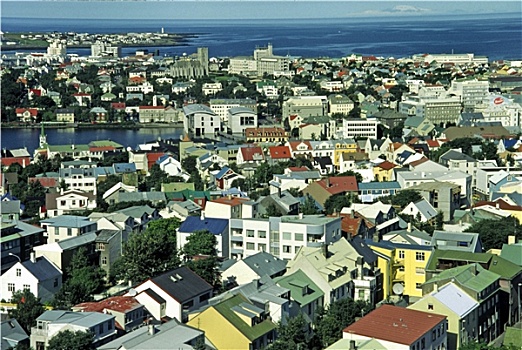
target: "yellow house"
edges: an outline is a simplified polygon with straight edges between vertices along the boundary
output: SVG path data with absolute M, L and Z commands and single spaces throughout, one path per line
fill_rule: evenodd
M 379 164 L 374 167 L 373 166 L 373 171 L 375 180 L 381 182 L 385 182 L 392 181 L 393 179 L 393 169 L 398 166 L 388 161 L 384 161 Z
M 432 252 L 432 247 L 428 246 L 393 243 L 389 241 L 383 241 L 379 242 L 368 242 L 369 247 L 378 255 L 378 266 L 383 274 L 383 289 L 385 298 L 395 294 L 400 294 L 407 295 L 411 297 L 422 297 L 422 284 L 426 281 L 425 272 L 425 268 Z
M 478 310 L 480 308 L 479 303 L 470 296 L 463 290 L 453 283 L 448 283 L 438 290 L 426 295 L 422 299 L 407 307 L 410 309 L 442 315 L 446 316 L 448 320 L 448 349 L 457 349 L 469 341 L 477 341 L 479 333 Z
M 353 140 L 342 140 L 340 141 L 335 143 L 335 145 L 333 163 L 337 169 L 338 168 L 340 164 L 340 159 L 343 153 L 356 153 L 358 150 L 357 143 Z
M 268 317 L 268 312 L 255 306 L 243 296 L 239 294 L 209 307 L 199 313 L 190 315 L 187 324 L 193 327 L 204 331 L 205 335 L 214 346 L 218 349 L 228 350 L 241 349 L 262 349 L 274 341 L 276 325 Z

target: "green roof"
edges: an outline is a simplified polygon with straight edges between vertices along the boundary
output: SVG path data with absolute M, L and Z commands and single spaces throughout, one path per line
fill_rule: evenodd
M 110 140 L 99 140 L 95 141 L 91 141 L 89 144 L 89 146 L 94 147 L 111 147 L 120 148 L 124 147 L 120 144 Z
M 324 295 L 324 294 L 318 286 L 300 269 L 293 273 L 293 274 L 276 278 L 275 281 L 277 284 L 285 288 L 290 289 L 291 293 L 291 297 L 302 307 L 316 300 Z M 304 287 L 308 287 L 308 293 L 304 296 L 302 292 Z
M 489 271 L 483 268 L 477 263 L 473 264 L 460 266 L 443 271 L 426 282 L 424 284 L 429 284 L 440 281 L 450 280 L 453 281 L 459 285 L 477 292 L 481 292 L 500 278 L 498 274 Z
M 234 307 L 244 303 L 251 304 L 242 294 L 238 294 L 212 307 L 218 312 L 240 332 L 252 342 L 278 327 L 273 322 L 267 319 L 253 326 L 248 324 L 235 313 L 232 309 Z
M 48 145 L 48 149 L 52 152 L 66 152 L 85 151 L 89 151 L 89 146 L 84 144 L 80 144 L 78 145 Z
M 499 256 L 489 253 L 474 253 L 470 252 L 436 249 L 431 255 L 426 267 L 426 271 L 437 271 L 438 259 L 465 262 L 469 264 L 475 262 L 487 267 L 488 270 L 499 275 L 505 279 L 512 279 L 522 271 L 522 267 L 519 266 Z
M 510 262 L 515 264 L 519 266 L 522 266 L 522 243 L 517 243 L 515 244 L 503 244 L 502 249 L 500 255 L 500 257 L 509 261 Z
M 176 192 L 181 191 L 186 189 L 194 191 L 194 183 L 189 183 L 175 182 L 173 183 L 162 183 L 162 192 Z

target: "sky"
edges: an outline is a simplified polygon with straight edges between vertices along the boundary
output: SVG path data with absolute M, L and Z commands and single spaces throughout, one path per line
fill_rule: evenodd
M 249 0 L 231 1 L 225 0 L 187 1 L 60 1 L 0 0 L 1 17 L 47 18 L 118 19 L 137 19 L 141 18 L 176 19 L 281 19 L 365 17 L 400 16 L 426 16 L 441 15 L 503 13 L 511 12 L 522 13 L 522 2 L 516 0 L 510 1 L 476 1 L 472 0 L 456 1 L 351 1 L 347 0 L 339 1 L 304 0 L 284 1 L 269 0 L 259 1 Z

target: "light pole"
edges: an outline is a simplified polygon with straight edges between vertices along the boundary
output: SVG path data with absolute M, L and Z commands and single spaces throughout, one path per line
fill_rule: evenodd
M 522 285 L 522 283 L 518 283 L 518 293 L 517 297 L 518 307 L 517 314 L 518 312 L 518 321 L 520 321 L 521 312 L 520 307 L 520 301 L 521 297 L 520 292 L 520 288 Z
M 21 264 L 21 262 L 22 262 L 20 257 L 17 255 L 10 252 L 8 254 L 9 256 L 13 256 L 17 258 Z

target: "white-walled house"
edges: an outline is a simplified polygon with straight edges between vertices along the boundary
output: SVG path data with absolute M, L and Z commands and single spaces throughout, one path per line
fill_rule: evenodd
M 3 274 L 1 280 L 0 299 L 10 300 L 14 292 L 21 290 L 27 289 L 43 302 L 52 300 L 54 296 L 62 287 L 62 271 L 54 264 L 45 257 L 36 258 L 33 252 L 29 261 L 19 262 L 14 265 Z
M 88 217 L 69 215 L 63 215 L 46 219 L 40 222 L 41 227 L 46 230 L 46 234 L 48 243 L 57 242 L 62 239 L 73 237 L 96 231 L 97 227 L 96 223 L 90 221 Z
M 184 115 L 184 129 L 185 133 L 192 132 L 197 137 L 205 135 L 212 135 L 221 130 L 221 120 L 218 115 L 207 106 L 200 104 L 191 104 L 183 107 Z

